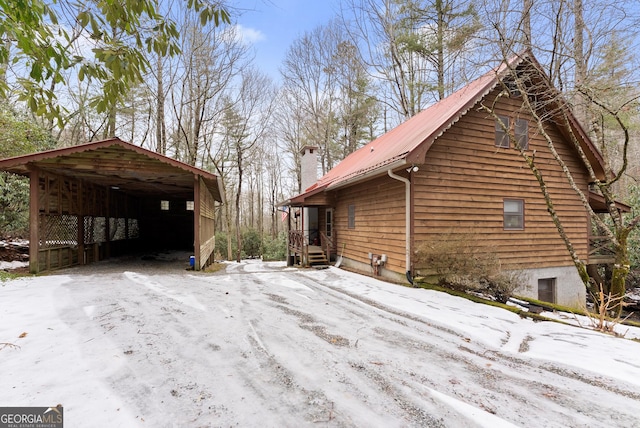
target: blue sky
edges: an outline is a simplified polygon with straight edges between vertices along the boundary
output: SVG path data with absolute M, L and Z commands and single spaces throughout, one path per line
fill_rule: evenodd
M 232 7 L 242 9 L 242 14 L 238 16 L 232 16 L 232 21 L 240 25 L 243 36 L 246 41 L 252 43 L 255 49 L 256 63 L 258 68 L 279 80 L 278 69 L 291 43 L 306 32 L 311 30 L 320 25 L 328 23 L 330 19 L 337 14 L 339 1 L 335 0 L 235 0 Z

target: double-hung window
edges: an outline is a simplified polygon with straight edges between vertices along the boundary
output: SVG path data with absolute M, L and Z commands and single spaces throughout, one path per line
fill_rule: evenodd
M 503 204 L 503 211 L 504 215 L 503 220 L 503 225 L 505 230 L 524 230 L 524 200 L 520 199 L 504 199 Z
M 495 122 L 495 147 L 510 148 L 509 140 L 508 131 L 510 127 L 510 121 L 509 117 L 505 116 L 499 115 L 497 120 Z
M 524 119 L 516 119 L 514 129 L 516 140 L 517 148 L 520 148 L 524 150 L 528 150 L 528 121 Z

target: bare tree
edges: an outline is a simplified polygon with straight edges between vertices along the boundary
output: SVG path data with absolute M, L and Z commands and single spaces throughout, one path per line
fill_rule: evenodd
M 403 120 L 411 117 L 420 111 L 430 100 L 425 99 L 429 88 L 429 79 L 430 71 L 427 61 L 415 52 L 403 48 L 402 39 L 407 33 L 407 23 L 400 14 L 400 5 L 395 0 L 348 0 L 347 5 L 349 11 L 343 15 L 353 17 L 347 24 L 352 41 L 359 49 L 362 60 L 371 74 L 383 80 L 390 89 L 390 98 L 380 100 L 397 112 Z
M 301 123 L 304 131 L 305 144 L 316 146 L 320 148 L 321 163 L 324 173 L 334 166 L 333 145 L 336 139 L 335 101 L 337 94 L 337 86 L 336 71 L 333 65 L 333 59 L 339 43 L 343 40 L 338 22 L 334 21 L 328 25 L 318 27 L 293 42 L 286 55 L 281 72 L 283 79 L 284 90 L 292 96 L 301 99 L 297 104 L 301 109 L 300 116 L 304 119 Z
M 171 144 L 176 157 L 194 165 L 202 158 L 203 141 L 203 133 L 208 124 L 220 116 L 222 109 L 220 102 L 222 96 L 245 65 L 247 53 L 247 47 L 241 43 L 233 27 L 221 28 L 213 26 L 203 28 L 197 24 L 197 16 L 187 16 L 182 30 L 184 43 L 179 63 L 171 65 L 172 81 L 177 83 L 170 91 L 171 105 L 176 127 L 171 132 Z
M 272 239 L 275 239 L 278 234 L 283 228 L 278 211 L 277 203 L 285 199 L 283 193 L 288 187 L 285 181 L 285 173 L 286 171 L 281 152 L 277 144 L 277 135 L 270 133 L 265 136 L 265 144 L 262 145 L 261 152 L 261 157 L 263 162 L 264 168 L 265 195 L 267 200 L 267 205 L 269 220 L 269 233 Z
M 156 142 L 155 147 L 155 151 L 161 154 L 166 154 L 167 144 L 167 133 L 165 113 L 165 102 L 167 94 L 166 93 L 164 79 L 164 60 L 158 54 L 156 62 L 156 72 L 155 76 L 157 84 L 155 93 L 156 97 L 156 104 L 155 108 L 156 112 L 155 117 L 155 138 Z
M 480 21 L 473 2 L 461 2 L 457 0 L 412 0 L 403 2 L 400 9 L 402 22 L 406 32 L 399 40 L 403 48 L 410 52 L 414 52 L 425 58 L 434 70 L 435 78 L 435 90 L 439 101 L 447 95 L 456 87 L 458 83 L 455 78 L 455 68 L 460 60 L 472 47 L 471 42 L 475 35 L 481 28 Z
M 338 83 L 339 96 L 337 98 L 337 117 L 339 121 L 340 129 L 338 152 L 334 157 L 342 159 L 353 152 L 363 144 L 374 138 L 373 132 L 378 116 L 377 100 L 374 91 L 374 84 L 359 59 L 357 47 L 347 40 L 338 44 L 333 60 L 335 70 Z
M 594 23 L 588 47 L 579 64 L 561 59 L 567 55 L 566 46 L 570 46 L 555 37 L 546 43 L 534 40 L 534 49 L 539 50 L 544 57 L 557 63 L 544 68 L 557 74 L 545 73 L 541 65 L 527 56 L 524 61 L 527 66 L 509 69 L 509 77 L 523 96 L 523 110 L 530 112 L 535 121 L 535 129 L 544 139 L 555 160 L 561 167 L 568 181 L 579 197 L 594 226 L 610 240 L 615 256 L 610 280 L 604 287 L 615 296 L 624 296 L 626 278 L 630 270 L 628 236 L 640 221 L 640 217 L 624 214 L 617 203 L 618 191 L 621 182 L 628 170 L 629 153 L 633 143 L 630 132 L 631 119 L 628 111 L 636 109 L 640 93 L 630 79 L 618 79 L 614 84 L 610 79 L 606 89 L 597 85 L 597 67 L 588 67 L 596 60 L 595 51 L 603 52 L 603 40 L 613 40 L 614 28 L 631 28 L 629 21 L 608 20 Z M 604 199 L 607 212 L 606 219 L 596 214 L 589 203 L 589 196 L 576 184 L 565 160 L 560 154 L 555 143 L 544 128 L 549 123 L 555 123 L 568 131 L 568 137 L 586 168 L 595 191 Z M 594 296 L 599 292 L 598 285 L 590 279 L 585 260 L 581 260 L 573 247 L 556 212 L 542 176 L 537 167 L 534 155 L 521 150 L 522 155 L 536 177 L 547 202 L 547 207 L 585 285 Z M 579 141 L 584 137 L 578 133 L 582 128 L 575 123 L 574 117 L 568 113 L 571 109 L 570 101 L 578 99 L 584 100 L 592 137 L 596 137 L 603 154 L 602 166 L 594 164 L 593 158 L 583 151 Z M 500 29 L 499 46 L 506 61 L 516 55 L 513 33 L 496 22 L 493 28 Z M 554 79 L 562 79 L 564 92 L 557 91 L 554 87 Z M 593 122 L 597 122 L 607 130 L 594 131 Z M 576 24 L 579 28 L 587 21 L 576 16 Z M 615 92 L 616 96 L 611 98 L 611 87 L 626 88 Z M 591 15 L 603 16 L 601 10 L 590 10 Z M 554 10 L 576 11 L 576 6 L 568 7 Z M 615 23 L 606 36 L 606 23 Z M 531 86 L 532 81 L 540 81 L 540 75 L 544 84 Z M 524 70 L 534 70 L 535 79 Z M 493 112 L 491 107 L 484 105 L 485 111 Z M 556 28 L 560 23 L 554 22 L 548 25 Z M 570 79 L 571 75 L 575 79 L 584 79 L 581 83 Z M 618 52 L 618 61 L 626 56 Z M 612 156 L 611 146 L 616 148 L 615 156 Z M 626 49 L 626 55 L 631 55 L 631 51 Z M 574 45 L 576 52 L 582 49 Z M 550 49 L 553 55 L 545 55 Z M 622 310 L 619 304 L 615 311 Z
M 242 249 L 241 210 L 242 191 L 248 158 L 270 128 L 269 124 L 276 100 L 276 93 L 274 85 L 267 76 L 250 67 L 243 71 L 239 90 L 233 98 L 229 97 L 225 103 L 225 109 L 224 118 L 222 122 L 224 138 L 230 147 L 230 152 L 233 156 L 237 173 L 237 186 L 235 194 L 235 224 L 237 243 L 236 261 L 240 262 Z
M 466 59 L 473 49 L 471 41 L 481 25 L 476 10 L 472 3 L 453 0 L 348 0 L 343 16 L 353 42 L 358 47 L 363 62 L 372 76 L 386 85 L 389 96 L 381 99 L 404 120 L 416 114 L 432 102 L 443 98 L 460 84 L 458 74 L 464 73 Z
M 278 145 L 279 149 L 288 154 L 291 163 L 288 166 L 288 172 L 290 176 L 294 177 L 295 183 L 295 189 L 298 193 L 302 191 L 301 186 L 301 159 L 300 152 L 305 143 L 304 132 L 304 124 L 305 116 L 303 113 L 303 107 L 300 105 L 302 101 L 289 88 L 283 87 L 280 91 L 276 109 L 274 110 L 275 125 L 278 135 Z

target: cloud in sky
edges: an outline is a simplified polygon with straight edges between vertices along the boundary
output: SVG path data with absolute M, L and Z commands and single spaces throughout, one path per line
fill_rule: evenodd
M 236 23 L 236 31 L 240 40 L 246 44 L 254 44 L 266 40 L 266 35 L 259 30 L 241 25 Z

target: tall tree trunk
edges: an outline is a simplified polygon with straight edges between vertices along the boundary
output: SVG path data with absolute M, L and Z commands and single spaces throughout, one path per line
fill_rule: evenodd
M 533 0 L 523 0 L 523 15 L 522 20 L 523 38 L 522 43 L 525 49 L 530 49 L 532 46 L 531 15 L 531 9 L 533 5 Z
M 4 85 L 8 84 L 7 83 L 7 78 L 6 74 L 8 67 L 9 62 L 11 57 L 7 57 L 7 61 L 2 63 L 0 63 L 0 82 Z M 4 47 L 7 52 L 11 52 L 11 40 L 7 39 L 4 43 Z
M 230 208 L 230 204 L 226 203 L 225 206 L 225 212 L 227 231 L 227 260 L 233 260 L 232 235 L 232 222 Z
M 587 68 L 584 50 L 584 37 L 585 25 L 583 15 L 584 12 L 582 0 L 574 0 L 573 7 L 575 24 L 574 35 L 574 48 L 575 70 L 575 78 L 574 87 L 578 89 L 576 96 L 575 109 L 576 116 L 583 125 L 588 125 L 588 120 L 586 108 L 586 102 L 580 91 L 581 87 L 586 83 Z
M 616 299 L 615 304 L 611 308 L 614 312 L 616 316 L 620 315 L 623 307 L 622 304 L 621 297 L 626 294 L 626 278 L 628 277 L 630 270 L 630 263 L 627 239 L 630 229 L 625 228 L 616 232 L 617 242 L 615 246 L 615 262 L 612 271 L 611 285 L 608 291 L 612 298 Z
M 115 137 L 116 119 L 116 109 L 114 105 L 108 113 L 107 120 L 102 138 L 106 139 Z
M 445 95 L 445 77 L 444 79 L 445 69 L 444 52 L 445 48 L 444 44 L 445 24 L 445 14 L 443 2 L 442 0 L 436 0 L 437 16 L 437 53 L 438 57 L 437 64 L 437 78 L 438 94 L 439 100 L 444 99 Z
M 237 152 L 238 182 L 237 192 L 235 200 L 235 205 L 236 211 L 235 215 L 236 231 L 237 244 L 236 257 L 236 262 L 240 263 L 241 259 L 242 245 L 242 240 L 240 222 L 240 205 L 242 185 L 243 172 L 242 161 L 242 152 L 241 143 L 238 141 Z
M 164 112 L 165 106 L 165 99 L 163 78 L 163 63 L 160 57 L 158 57 L 157 70 L 157 94 L 156 123 L 156 152 L 162 154 L 166 154 L 166 125 Z

